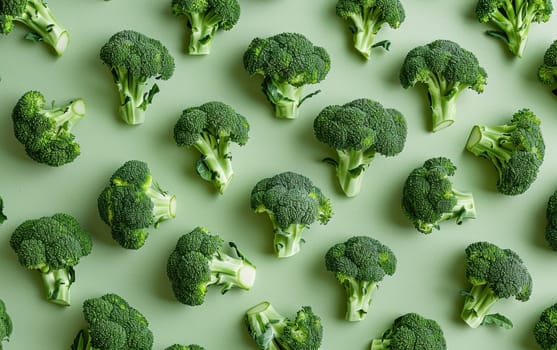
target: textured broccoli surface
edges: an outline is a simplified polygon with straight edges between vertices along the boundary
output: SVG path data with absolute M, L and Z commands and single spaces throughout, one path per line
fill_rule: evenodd
M 555 87 L 557 84 L 557 39 L 547 48 L 543 58 L 543 62 L 538 69 L 537 74 L 538 80 L 547 86 L 554 88 L 553 93 L 557 96 L 557 88 Z
M 230 106 L 221 102 L 212 101 L 197 107 L 185 109 L 174 127 L 174 139 L 178 146 L 193 147 L 202 154 L 196 165 L 196 171 L 201 178 L 212 183 L 219 193 L 223 194 L 233 176 L 232 158 L 230 150 L 231 143 L 236 143 L 242 146 L 248 142 L 249 124 L 246 118 L 237 112 Z
M 461 318 L 472 328 L 476 328 L 484 324 L 494 324 L 501 327 L 512 328 L 512 322 L 501 314 L 489 314 L 493 305 L 499 300 L 514 297 L 517 301 L 528 301 L 532 291 L 532 278 L 527 268 L 517 253 L 510 249 L 503 249 L 489 242 L 477 242 L 471 244 L 465 249 L 466 257 L 466 277 L 472 285 L 471 289 L 465 293 L 465 299 L 461 314 Z
M 278 313 L 274 307 L 268 302 L 263 302 L 247 310 L 245 317 L 245 322 L 249 333 L 256 343 L 259 348 L 263 350 L 317 350 L 321 345 L 323 334 L 323 328 L 320 317 L 315 314 L 310 306 L 304 306 L 298 311 L 294 320 L 292 320 Z
M 12 321 L 8 313 L 4 302 L 0 298 L 0 350 L 2 350 L 2 342 L 5 341 L 9 341 L 9 338 L 12 333 L 13 329 L 13 326 Z
M 180 237 L 175 248 L 169 256 L 167 264 L 167 275 L 172 285 L 172 289 L 177 300 L 184 304 L 192 306 L 200 305 L 204 303 L 208 287 L 212 285 L 222 286 L 221 293 L 225 293 L 234 287 L 249 290 L 255 284 L 256 268 L 237 248 L 233 243 L 229 244 L 234 249 L 235 256 L 226 253 L 223 247 L 223 239 L 218 235 L 211 235 L 207 229 L 198 226 L 191 232 Z
M 394 29 L 398 29 L 405 19 L 405 12 L 402 3 L 398 0 L 339 0 L 336 5 L 336 15 L 349 22 L 349 28 L 353 35 L 354 46 L 359 53 L 366 59 L 370 58 L 373 47 L 382 47 L 388 50 L 390 45 L 390 41 L 386 40 L 377 43 L 373 43 L 377 34 L 385 23 Z
M 444 157 L 430 158 L 420 167 L 414 169 L 409 175 L 405 182 L 403 189 L 402 207 L 404 212 L 412 222 L 418 231 L 427 234 L 431 233 L 434 228 L 439 230 L 439 224 L 443 221 L 455 219 L 457 224 L 461 224 L 466 219 L 476 218 L 476 210 L 473 195 L 456 190 L 453 186 L 450 177 L 454 175 L 457 168 L 450 159 Z
M 395 109 L 385 108 L 378 102 L 364 98 L 355 100 L 343 105 L 333 105 L 325 107 L 316 118 L 313 125 L 315 137 L 337 151 L 336 159 L 328 158 L 324 160 L 336 167 L 336 174 L 342 190 L 348 198 L 360 194 L 364 171 L 369 167 L 376 153 L 389 157 L 397 155 L 403 150 L 407 134 L 407 126 L 405 117 Z
M 310 94 L 303 97 L 303 89 L 305 85 L 315 84 L 325 79 L 330 69 L 330 57 L 325 49 L 314 45 L 304 35 L 297 33 L 283 33 L 267 38 L 257 38 L 253 39 L 244 54 L 243 59 L 244 67 L 251 76 L 258 74 L 263 76 L 262 89 L 270 103 L 275 107 L 275 117 L 283 119 L 295 119 L 298 115 L 298 108 L 306 99 L 314 95 L 319 91 Z
M 302 235 L 303 230 L 317 220 L 322 224 L 327 224 L 333 213 L 330 201 L 310 179 L 303 175 L 292 172 L 285 172 L 259 181 L 251 191 L 251 207 L 255 213 L 268 213 L 274 232 L 274 240 L 273 245 L 276 256 L 280 258 L 289 257 L 298 253 L 303 242 Z
M 366 236 L 353 236 L 345 242 L 336 244 L 329 249 L 325 256 L 325 264 L 328 271 L 334 272 L 337 279 L 346 290 L 347 299 L 345 319 L 349 321 L 360 321 L 365 319 L 372 301 L 373 295 L 379 284 L 386 275 L 392 276 L 396 270 L 397 259 L 391 249 L 377 240 Z
M 187 21 L 187 26 L 191 31 L 189 42 L 188 51 L 190 55 L 206 55 L 210 53 L 211 45 L 214 37 L 217 32 L 221 30 L 229 30 L 233 28 L 239 20 L 240 14 L 240 5 L 238 0 L 172 0 L 171 6 L 173 14 L 177 16 L 185 16 Z
M 153 335 L 151 331 L 148 327 L 149 323 L 143 314 L 133 307 L 129 305 L 127 301 L 117 294 L 106 294 L 100 297 L 87 299 L 83 304 L 83 313 L 88 327 L 79 331 L 75 338 L 70 350 L 151 350 L 153 345 Z
M 506 195 L 516 195 L 521 194 L 528 190 L 537 177 L 539 169 L 543 162 L 545 151 L 545 146 L 540 127 L 540 120 L 530 109 L 522 109 L 515 113 L 507 124 L 494 126 L 477 125 L 473 127 L 465 148 L 475 155 L 490 160 L 493 164 L 498 173 L 497 190 Z
M 545 231 L 545 238 L 549 245 L 553 250 L 557 251 L 557 191 L 555 191 L 550 197 L 547 204 L 546 217 L 547 221 Z
M 59 57 L 63 54 L 67 47 L 69 42 L 69 35 L 67 30 L 62 27 L 44 0 L 2 0 L 0 3 L 0 34 L 8 34 L 14 29 L 14 23 L 20 23 L 26 26 L 30 31 L 24 38 L 34 41 L 43 42 L 51 47 Z
M 557 304 L 553 304 L 542 311 L 540 316 L 534 327 L 533 332 L 535 339 L 541 349 L 546 350 L 553 350 L 557 348 Z
M 10 239 L 10 245 L 18 257 L 19 262 L 24 268 L 39 271 L 46 293 L 46 299 L 53 303 L 65 306 L 70 306 L 70 287 L 75 280 L 75 272 L 74 268 L 79 262 L 81 258 L 90 254 L 92 246 L 92 240 L 90 234 L 82 228 L 75 218 L 67 214 L 57 213 L 50 217 L 42 217 L 38 219 L 26 220 L 16 228 Z
M 144 123 L 147 106 L 152 102 L 154 97 L 160 90 L 155 80 L 167 80 L 173 75 L 175 67 L 174 59 L 164 45 L 158 40 L 132 30 L 123 30 L 113 35 L 107 43 L 103 45 L 100 51 L 100 59 L 110 70 L 119 93 L 120 99 L 119 115 L 128 125 L 135 125 Z
M 456 102 L 461 92 L 469 88 L 481 94 L 487 81 L 487 73 L 479 64 L 477 57 L 471 52 L 461 47 L 455 42 L 448 40 L 436 40 L 428 44 L 414 48 L 407 55 L 401 68 L 400 75 L 400 82 L 404 88 L 412 87 L 419 83 L 426 84 L 432 112 L 432 131 L 437 131 L 454 124 L 456 113 Z
M 176 197 L 161 189 L 154 179 L 148 166 L 144 161 L 130 160 L 117 169 L 111 177 L 108 185 L 101 193 L 98 199 L 98 209 L 101 219 L 111 227 L 112 237 L 123 247 L 129 249 L 138 249 L 143 246 L 148 236 L 148 228 L 152 226 L 156 228 L 162 222 L 176 217 Z
M 552 0 L 521 0 L 517 1 L 507 0 L 479 0 L 476 7 L 475 12 L 476 16 L 481 23 L 489 23 L 498 29 L 486 31 L 486 34 L 503 41 L 511 53 L 517 57 L 522 57 L 526 44 L 530 28 L 532 23 L 542 23 L 548 21 L 553 10 Z
M 0 224 L 2 224 L 6 219 L 7 221 L 7 217 L 4 213 L 4 203 L 2 198 L 0 195 Z
M 84 101 L 79 98 L 61 106 L 56 107 L 47 103 L 43 93 L 36 91 L 28 91 L 19 99 L 12 112 L 13 129 L 16 139 L 25 147 L 25 151 L 30 158 L 38 162 L 52 166 L 60 166 L 74 161 L 80 154 L 80 147 L 72 133 L 72 129 L 85 115 L 86 106 Z

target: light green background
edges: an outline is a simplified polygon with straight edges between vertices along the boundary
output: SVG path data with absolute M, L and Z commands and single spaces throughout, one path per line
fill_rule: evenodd
M 184 22 L 170 14 L 170 1 L 124 0 L 52 0 L 50 6 L 72 35 L 66 55 L 56 59 L 44 45 L 26 42 L 21 25 L 0 41 L 0 192 L 4 198 L 8 220 L 0 228 L 0 292 L 14 321 L 14 331 L 6 350 L 67 349 L 79 328 L 85 325 L 81 311 L 82 300 L 109 292 L 119 293 L 147 316 L 155 336 L 154 350 L 176 343 L 199 343 L 209 349 L 256 349 L 242 322 L 244 310 L 264 300 L 270 300 L 280 312 L 292 317 L 302 305 L 311 305 L 323 319 L 324 335 L 322 349 L 368 349 L 371 337 L 379 336 L 401 313 L 418 312 L 441 323 L 450 349 L 536 349 L 531 330 L 543 308 L 557 301 L 557 253 L 548 250 L 543 238 L 545 207 L 549 196 L 556 188 L 557 100 L 534 77 L 546 48 L 557 36 L 557 14 L 547 24 L 533 24 L 524 59 L 512 59 L 501 43 L 482 34 L 487 27 L 477 22 L 473 15 L 475 1 L 443 0 L 403 1 L 408 17 L 399 30 L 384 28 L 377 40 L 390 39 L 393 44 L 389 53 L 376 50 L 369 62 L 364 62 L 353 49 L 346 23 L 334 15 L 334 0 L 241 0 L 242 12 L 239 24 L 231 31 L 217 33 L 210 57 L 186 56 Z M 361 196 L 347 200 L 339 190 L 331 168 L 319 160 L 334 153 L 314 139 L 312 128 L 313 118 L 328 104 L 342 104 L 360 97 L 376 99 L 385 106 L 397 108 L 407 117 L 409 133 L 405 149 L 398 157 L 388 159 L 378 156 L 367 172 Z M 260 90 L 260 77 L 249 78 L 242 65 L 242 55 L 252 38 L 272 35 L 286 31 L 298 31 L 329 51 L 333 63 L 329 75 L 318 87 L 324 92 L 305 102 L 297 121 L 274 120 L 271 109 Z M 174 300 L 165 271 L 166 260 L 179 237 L 199 224 L 236 243 L 258 267 L 257 283 L 250 292 L 234 290 L 223 296 L 212 288 L 203 306 L 189 307 Z M 94 235 L 94 251 L 77 266 L 77 281 L 72 287 L 72 307 L 64 308 L 44 301 L 39 276 L 21 267 L 9 245 L 10 234 L 24 220 L 60 212 L 72 214 Z M 427 99 L 423 88 L 403 90 L 398 81 L 398 70 L 408 50 L 439 38 L 452 39 L 476 54 L 489 75 L 485 92 L 479 95 L 468 89 L 459 98 L 455 125 L 434 134 L 429 131 Z M 129 158 L 146 161 L 162 187 L 177 196 L 177 219 L 160 224 L 140 251 L 123 250 L 111 239 L 108 228 L 97 216 L 96 199 L 113 171 Z M 464 247 L 482 239 L 517 251 L 528 265 L 535 282 L 530 302 L 500 301 L 492 310 L 510 316 L 516 327 L 510 331 L 486 327 L 473 330 L 458 319 L 462 301 L 458 291 L 469 287 L 464 278 Z M 169 81 L 159 83 L 161 90 L 148 110 L 146 123 L 135 128 L 123 124 L 116 114 L 117 96 L 110 74 L 97 57 L 100 48 L 112 34 L 123 29 L 133 29 L 162 40 L 176 59 L 176 72 Z M 474 124 L 502 124 L 523 106 L 531 109 L 540 116 L 547 146 L 546 158 L 536 182 L 526 194 L 510 198 L 495 192 L 496 173 L 489 163 L 463 151 L 468 134 Z M 271 226 L 266 216 L 253 214 L 248 206 L 251 188 L 261 179 L 290 169 L 310 177 L 332 200 L 335 213 L 328 226 L 314 225 L 305 232 L 306 244 L 298 255 L 282 261 L 273 257 Z M 232 105 L 250 120 L 250 139 L 245 147 L 232 146 L 236 175 L 224 196 L 220 196 L 194 173 L 195 150 L 179 149 L 172 139 L 172 129 L 182 109 L 216 99 Z M 88 104 L 87 116 L 73 129 L 83 153 L 72 163 L 55 169 L 30 160 L 13 136 L 10 113 L 19 96 L 31 89 L 41 90 L 49 100 L 64 102 L 82 96 Z M 479 218 L 462 224 L 444 223 L 441 230 L 426 236 L 418 233 L 400 211 L 401 188 L 408 173 L 434 155 L 450 157 L 459 168 L 454 180 L 456 188 L 474 193 Z M 382 282 L 367 319 L 357 324 L 343 321 L 345 294 L 330 272 L 325 271 L 323 257 L 329 247 L 354 235 L 370 235 L 390 246 L 399 258 L 398 272 Z

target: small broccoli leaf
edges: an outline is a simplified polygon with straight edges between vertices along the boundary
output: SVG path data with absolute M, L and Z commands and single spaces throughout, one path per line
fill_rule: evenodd
M 364 171 L 366 167 L 367 166 L 362 164 L 355 168 L 351 169 L 348 171 L 349 173 L 352 177 L 356 177 L 360 176 L 363 171 Z
M 373 45 L 372 44 L 372 48 L 380 47 L 386 50 L 387 51 L 389 51 L 391 44 L 392 43 L 388 40 L 385 40 L 378 42 Z
M 328 157 L 326 159 L 325 157 L 322 161 L 326 163 L 335 167 L 339 166 L 338 165 L 338 163 L 335 159 Z
M 256 343 L 260 349 L 266 350 L 269 349 L 274 338 L 275 334 L 273 329 L 270 324 L 268 324 L 264 332 L 256 337 L 255 338 Z
M 153 98 L 160 90 L 157 84 L 154 84 L 150 90 L 144 94 L 142 103 L 137 107 L 141 109 L 146 110 L 148 104 L 152 103 Z
M 212 171 L 208 168 L 203 158 L 201 158 L 197 160 L 196 165 L 196 171 L 199 176 L 203 179 L 207 181 L 212 181 L 213 179 L 213 175 Z
M 354 34 L 358 31 L 357 27 L 355 25 L 351 24 L 348 27 L 351 33 Z
M 229 242 L 229 246 L 234 250 L 237 257 L 249 264 L 253 265 L 238 248 L 236 244 L 233 242 Z
M 505 329 L 509 329 L 513 328 L 513 324 L 511 320 L 504 316 L 498 313 L 494 314 L 489 314 L 485 316 L 483 323 L 482 321 L 482 325 L 494 325 Z
M 292 101 L 291 99 L 283 95 L 282 93 L 273 82 L 271 79 L 265 79 L 262 84 L 262 88 L 265 95 L 272 104 L 277 104 L 278 101 L 285 100 Z
M 490 30 L 485 32 L 486 35 L 499 39 L 500 39 L 507 43 L 509 42 L 508 38 L 505 32 L 493 30 Z
M 24 39 L 29 40 L 35 42 L 39 42 L 43 41 L 43 38 L 38 34 L 33 32 L 29 32 L 25 34 Z
M 168 193 L 168 192 L 162 189 L 158 183 L 159 182 L 153 181 L 151 186 L 158 192 L 163 195 L 169 194 Z
M 298 106 L 298 107 L 306 100 L 320 93 L 321 91 L 322 90 L 319 90 L 315 91 L 305 96 L 299 101 Z

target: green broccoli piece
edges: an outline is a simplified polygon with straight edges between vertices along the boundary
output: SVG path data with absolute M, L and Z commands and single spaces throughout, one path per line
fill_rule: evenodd
M 333 214 L 331 202 L 309 178 L 293 172 L 284 172 L 269 178 L 262 179 L 253 188 L 250 196 L 251 208 L 256 213 L 267 213 L 273 226 L 274 236 L 273 248 L 277 257 L 284 258 L 292 256 L 300 251 L 301 244 L 305 242 L 302 238 L 302 231 L 317 220 L 322 224 L 327 224 Z
M 336 15 L 350 22 L 350 30 L 353 34 L 354 47 L 362 54 L 365 59 L 370 59 L 372 48 L 377 47 L 382 47 L 388 50 L 390 46 L 390 41 L 386 40 L 374 44 L 375 37 L 383 25 L 387 24 L 394 29 L 398 29 L 405 19 L 405 12 L 402 3 L 398 0 L 338 0 L 336 7 Z
M 60 166 L 74 161 L 76 157 L 80 155 L 80 147 L 72 133 L 72 128 L 85 116 L 86 106 L 84 101 L 78 98 L 62 106 L 47 105 L 44 95 L 37 91 L 28 91 L 19 99 L 12 112 L 13 129 L 16 139 L 23 145 L 28 156 L 38 162 L 52 166 Z
M 256 268 L 238 249 L 234 243 L 228 243 L 235 252 L 236 257 L 230 255 L 225 252 L 223 246 L 223 241 L 219 235 L 211 235 L 207 229 L 197 226 L 193 231 L 180 237 L 175 248 L 169 256 L 167 264 L 167 275 L 171 283 L 175 297 L 181 303 L 192 306 L 204 304 L 208 286 L 215 285 L 222 285 L 222 295 L 234 287 L 250 290 L 255 282 Z
M 167 80 L 173 75 L 175 67 L 174 59 L 163 44 L 157 40 L 131 30 L 124 30 L 113 35 L 100 51 L 100 59 L 110 70 L 119 93 L 120 99 L 119 115 L 128 125 L 135 125 L 144 123 L 147 106 L 152 102 L 155 95 L 159 92 L 159 88 L 155 80 Z
M 6 219 L 7 221 L 7 216 L 5 215 L 3 211 L 4 211 L 4 206 L 2 197 L 0 195 L 0 224 L 2 224 Z
M 328 158 L 324 160 L 336 167 L 336 173 L 341 188 L 347 197 L 352 197 L 360 194 L 364 171 L 369 167 L 373 160 L 376 152 L 388 157 L 397 155 L 403 150 L 407 134 L 407 126 L 405 118 L 397 109 L 386 109 L 378 102 L 363 98 L 352 101 L 344 105 L 331 105 L 322 110 L 314 121 L 313 127 L 316 138 L 336 150 L 337 155 L 336 159 Z
M 10 336 L 11 335 L 13 330 L 13 326 L 12 321 L 8 313 L 4 302 L 0 298 L 0 350 L 2 350 L 2 341 L 8 341 Z
M 439 324 L 434 320 L 425 318 L 417 313 L 407 313 L 395 319 L 391 328 L 385 331 L 381 337 L 373 339 L 371 345 L 371 350 L 445 350 L 447 347 L 443 332 Z
M 40 274 L 46 293 L 46 299 L 53 303 L 65 306 L 70 306 L 70 288 L 75 280 L 75 272 L 74 268 L 79 262 L 81 258 L 90 254 L 92 246 L 92 240 L 89 232 L 85 231 L 74 217 L 63 213 L 57 213 L 50 217 L 42 217 L 38 219 L 26 220 L 16 228 L 10 239 L 10 245 L 18 257 L 19 263 L 24 267 L 31 270 L 37 270 Z
M 464 220 L 476 218 L 476 211 L 473 194 L 461 192 L 455 189 L 449 177 L 454 175 L 457 168 L 450 159 L 444 157 L 430 158 L 422 166 L 412 170 L 405 182 L 403 189 L 402 206 L 404 212 L 413 223 L 417 230 L 425 234 L 431 233 L 434 228 L 439 229 L 439 224 L 443 221 L 456 219 L 456 223 L 460 225 Z
M 391 249 L 377 240 L 366 236 L 353 236 L 345 242 L 336 244 L 329 249 L 325 256 L 325 264 L 328 271 L 334 272 L 337 279 L 346 290 L 347 299 L 345 319 L 349 321 L 360 321 L 365 319 L 372 301 L 373 295 L 379 284 L 386 275 L 392 276 L 395 273 L 397 261 L 395 256 Z
M 30 31 L 24 38 L 34 41 L 43 42 L 52 47 L 57 55 L 61 56 L 67 48 L 69 41 L 69 34 L 67 30 L 62 27 L 44 0 L 2 0 L 0 3 L 0 34 L 8 34 L 14 29 L 14 22 L 18 22 L 26 26 Z
M 523 262 L 516 252 L 509 249 L 502 249 L 494 244 L 487 242 L 477 242 L 469 245 L 466 249 L 466 277 L 472 285 L 470 290 L 462 294 L 466 296 L 460 317 L 471 327 L 476 328 L 484 324 L 493 324 L 506 328 L 512 328 L 512 322 L 501 314 L 488 314 L 495 303 L 499 300 L 514 297 L 518 300 L 523 302 L 528 300 L 532 291 L 532 278 Z
M 106 294 L 101 297 L 86 299 L 83 304 L 83 313 L 88 327 L 79 331 L 75 338 L 70 350 L 151 350 L 153 345 L 153 335 L 151 331 L 148 327 L 149 323 L 143 314 L 128 304 L 129 303 L 117 294 Z
M 302 98 L 304 85 L 315 84 L 325 79 L 330 69 L 330 57 L 324 48 L 313 45 L 304 35 L 297 33 L 282 33 L 268 38 L 257 38 L 253 39 L 243 56 L 244 67 L 251 76 L 258 74 L 263 75 L 262 89 L 270 103 L 275 107 L 275 117 L 283 119 L 297 119 L 299 106 L 308 98 L 316 94 L 319 90 Z
M 212 41 L 216 33 L 220 30 L 229 30 L 233 28 L 239 20 L 240 14 L 240 3 L 236 0 L 172 0 L 172 11 L 175 16 L 185 16 L 187 21 L 187 26 L 191 31 L 189 42 L 188 51 L 190 55 L 206 55 L 210 53 Z
M 138 249 L 143 246 L 148 235 L 147 229 L 153 225 L 156 229 L 161 222 L 175 218 L 176 214 L 176 201 L 174 196 L 161 189 L 158 183 L 154 180 L 150 170 L 145 162 L 134 160 L 130 160 L 117 169 L 111 177 L 108 185 L 101 193 L 98 199 L 98 209 L 101 219 L 110 226 L 113 239 L 123 247 L 129 249 Z
M 548 21 L 553 10 L 553 8 L 551 0 L 479 0 L 476 7 L 475 12 L 476 16 L 481 23 L 490 23 L 499 29 L 486 31 L 486 34 L 493 37 L 501 40 L 505 43 L 512 54 L 517 57 L 522 57 L 526 44 L 529 30 L 533 22 L 540 23 Z
M 553 250 L 557 251 L 557 191 L 555 191 L 550 197 L 547 204 L 546 215 L 547 222 L 545 230 L 545 238 L 549 245 Z
M 482 93 L 487 81 L 487 72 L 480 66 L 476 56 L 471 52 L 460 47 L 457 43 L 447 40 L 437 40 L 428 44 L 414 48 L 407 55 L 401 68 L 400 75 L 400 82 L 404 88 L 412 87 L 421 82 L 427 86 L 432 114 L 432 131 L 436 132 L 453 124 L 455 120 L 457 98 L 464 89 L 469 88 L 478 93 Z
M 553 350 L 557 348 L 557 304 L 553 304 L 542 311 L 542 312 L 537 322 L 534 327 L 533 332 L 536 341 L 540 347 L 544 350 Z
M 545 146 L 540 127 L 540 121 L 536 115 L 528 109 L 521 109 L 513 115 L 511 120 L 507 124 L 494 126 L 475 125 L 471 131 L 465 148 L 475 155 L 490 160 L 493 164 L 498 173 L 497 190 L 506 195 L 515 195 L 524 193 L 536 179 L 539 169 L 543 162 L 545 151 Z
M 555 86 L 557 83 L 557 40 L 555 40 L 548 48 L 545 53 L 543 58 L 543 62 L 538 69 L 537 74 L 538 80 L 547 86 Z M 552 92 L 557 96 L 557 87 Z
M 186 346 L 177 344 L 175 344 L 173 345 L 168 347 L 164 350 L 205 350 L 205 348 L 194 344 Z
M 292 320 L 278 313 L 272 305 L 268 302 L 263 302 L 247 310 L 245 317 L 245 321 L 249 334 L 255 341 L 258 347 L 263 350 L 317 350 L 321 345 L 323 333 L 323 327 L 320 317 L 315 314 L 310 306 L 304 306 L 298 311 L 294 320 Z
M 196 171 L 201 178 L 212 183 L 221 195 L 222 195 L 233 177 L 232 158 L 229 148 L 232 142 L 244 146 L 248 140 L 249 124 L 246 118 L 237 112 L 230 106 L 221 102 L 212 101 L 197 107 L 188 108 L 184 110 L 174 128 L 174 139 L 178 146 L 194 147 L 202 154 L 196 165 Z

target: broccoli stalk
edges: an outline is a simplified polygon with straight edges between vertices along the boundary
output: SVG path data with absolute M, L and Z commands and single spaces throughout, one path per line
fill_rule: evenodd
M 339 183 L 343 191 L 348 197 L 352 197 L 360 193 L 363 177 L 359 175 L 371 164 L 375 156 L 375 151 L 372 147 L 368 149 L 363 151 L 350 149 L 348 150 L 337 150 L 338 160 L 336 168 L 336 174 L 339 180 Z
M 282 315 L 268 302 L 263 302 L 249 309 L 246 313 L 246 322 L 252 334 L 256 334 L 255 340 L 259 348 L 269 350 L 281 350 L 281 346 L 272 341 L 276 334 L 277 335 L 283 334 L 286 323 L 286 318 Z
M 442 214 L 438 222 L 455 219 L 456 224 L 460 225 L 466 219 L 475 219 L 477 215 L 473 195 L 467 192 L 462 192 L 453 188 L 450 192 L 451 194 L 451 198 L 453 198 L 457 201 L 451 210 Z M 433 228 L 439 229 L 438 224 L 434 224 L 425 222 L 421 222 L 418 229 L 422 232 L 431 232 Z
M 273 227 L 274 232 L 273 243 L 274 250 L 277 257 L 282 258 L 289 257 L 298 253 L 304 240 L 302 238 L 302 232 L 307 226 L 303 224 L 292 224 L 284 228 L 279 227 L 272 212 L 271 214 L 265 210 L 257 209 L 253 212 L 258 213 L 267 212 Z
M 202 162 L 205 167 L 211 171 L 211 180 L 219 193 L 223 194 L 231 181 L 234 173 L 232 166 L 232 160 L 230 154 L 229 147 L 231 142 L 230 137 L 225 135 L 218 137 L 208 132 L 200 132 L 201 137 L 196 140 L 193 146 L 202 154 Z M 203 174 L 199 169 L 200 164 L 198 164 L 198 173 Z
M 282 82 L 269 79 L 264 79 L 262 86 L 263 91 L 268 99 L 275 107 L 275 117 L 282 119 L 295 119 L 298 115 L 298 109 L 302 102 L 306 98 L 302 98 L 303 90 L 303 86 L 294 86 L 286 82 Z M 315 92 L 307 96 L 307 97 L 315 94 L 319 92 Z
M 489 126 L 477 125 L 473 127 L 469 136 L 466 146 L 466 148 L 476 156 L 486 156 L 491 161 L 500 173 L 503 167 L 501 164 L 509 161 L 515 148 L 511 139 L 511 133 L 517 129 L 516 125 L 507 125 Z
M 175 195 L 170 194 L 162 189 L 156 184 L 152 183 L 152 184 L 145 188 L 144 192 L 153 204 L 152 214 L 154 227 L 157 228 L 161 222 L 171 219 L 175 218 L 176 214 L 176 199 Z
M 86 105 L 83 99 L 79 98 L 69 102 L 66 106 L 53 107 L 49 109 L 42 109 L 38 112 L 42 114 L 46 117 L 49 118 L 55 122 L 55 129 L 57 130 L 64 129 L 69 131 L 78 121 L 84 118 L 86 110 Z
M 347 297 L 346 312 L 345 319 L 349 321 L 359 321 L 364 319 L 367 314 L 373 299 L 373 293 L 376 289 L 378 283 L 374 281 L 359 281 L 352 277 L 346 276 L 346 278 L 341 282 L 346 290 Z
M 51 270 L 47 265 L 38 269 L 40 271 L 42 280 L 46 293 L 46 299 L 56 304 L 66 306 L 70 305 L 70 287 L 75 280 L 74 271 L 73 267 Z
M 467 294 L 461 314 L 461 317 L 470 327 L 475 328 L 479 327 L 484 321 L 490 311 L 491 308 L 499 299 L 487 284 L 478 284 L 473 286 Z
M 256 274 L 256 269 L 243 255 L 239 258 L 235 258 L 227 254 L 220 253 L 213 256 L 209 263 L 209 268 L 211 271 L 211 280 L 208 285 L 218 284 L 223 286 L 220 292 L 224 293 L 234 287 L 237 287 L 246 290 L 250 290 L 254 285 Z
M 434 132 L 447 127 L 454 123 L 456 114 L 456 101 L 460 92 L 468 86 L 462 86 L 458 88 L 459 83 L 453 84 L 457 86 L 450 86 L 444 78 L 430 73 L 430 76 L 426 83 L 428 87 L 428 95 L 432 112 L 432 126 Z
M 187 16 L 191 29 L 191 33 L 189 45 L 189 54 L 194 55 L 206 55 L 210 53 L 212 39 L 216 32 L 218 31 L 221 18 L 214 13 L 214 11 L 210 11 L 206 14 L 198 13 L 192 13 Z

